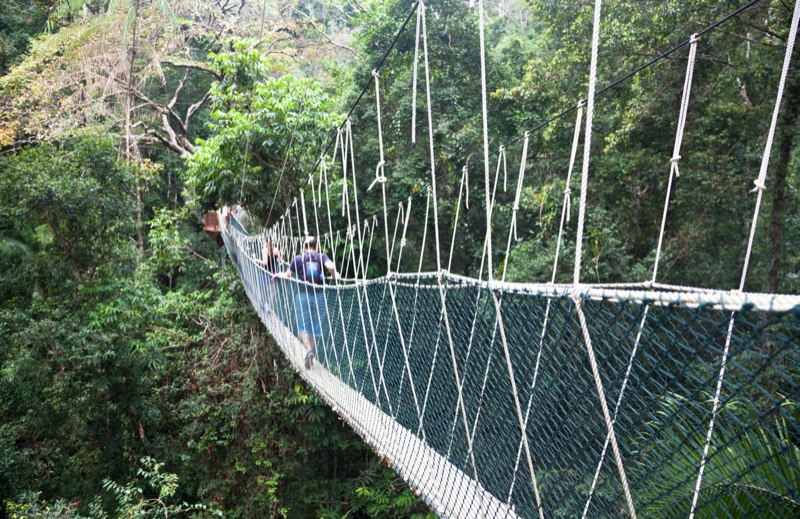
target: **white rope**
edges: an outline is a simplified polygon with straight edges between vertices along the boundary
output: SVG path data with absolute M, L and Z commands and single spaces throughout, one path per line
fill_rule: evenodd
M 418 264 L 417 275 L 415 286 L 415 294 L 412 313 L 412 325 L 409 340 L 409 344 L 413 344 L 414 335 L 416 328 L 417 312 L 420 282 L 424 255 L 426 248 L 427 231 L 429 224 L 429 220 L 431 201 L 431 190 L 429 185 L 427 191 L 425 217 L 423 227 L 423 235 L 420 250 L 420 256 Z M 424 417 L 431 384 L 433 369 L 435 368 L 438 351 L 438 340 L 437 345 L 433 355 L 431 371 L 426 388 L 417 431 L 417 436 L 421 435 L 425 438 L 424 423 Z
M 630 517 L 636 519 L 637 515 L 633 502 L 616 436 L 614 430 L 614 425 L 608 408 L 602 381 L 593 348 L 590 334 L 585 316 L 583 310 L 583 302 L 578 294 L 576 290 L 572 297 L 577 311 L 584 340 L 587 350 L 594 379 L 608 433 L 615 459 L 619 476 L 621 481 Z
M 744 289 L 761 204 L 775 131 L 782 101 L 785 83 L 789 71 L 800 18 L 800 0 L 796 0 L 781 74 L 767 140 L 762 158 L 761 166 L 758 178 L 754 181 L 757 197 L 739 289 L 740 294 Z M 729 322 L 725 344 L 722 356 L 710 421 L 699 469 L 690 512 L 690 519 L 694 518 L 705 468 L 712 439 L 722 388 L 728 355 L 731 342 L 736 312 L 732 312 Z
M 386 198 L 386 184 L 387 180 L 384 169 L 385 161 L 384 145 L 382 133 L 381 114 L 379 79 L 379 74 L 377 70 L 373 70 L 372 75 L 374 79 L 376 99 L 376 108 L 379 146 L 379 157 L 380 159 L 375 172 L 376 178 L 368 188 L 367 191 L 371 190 L 375 183 L 381 183 L 385 235 L 385 239 L 387 258 L 387 275 L 391 270 L 391 257 L 388 232 L 388 210 Z
M 492 362 L 497 329 L 495 325 L 493 332 L 483 378 L 481 389 L 478 400 L 479 404 L 473 424 L 472 429 L 472 437 L 474 438 L 478 422 L 479 422 L 482 408 L 480 404 L 484 396 L 488 380 L 489 370 Z M 475 302 L 475 308 L 471 325 L 470 333 L 467 345 L 467 352 L 464 363 L 468 366 L 473 348 L 475 335 L 476 330 L 480 313 L 482 296 L 485 292 L 482 290 L 477 292 Z M 486 247 L 483 245 L 481 260 L 478 275 L 478 280 L 482 279 L 483 274 L 486 261 Z M 491 202 L 494 206 L 499 178 L 499 170 L 494 177 L 492 192 L 492 198 Z M 447 451 L 449 453 L 456 424 L 458 409 L 456 409 L 451 430 L 451 441 Z M 452 274 L 447 273 L 447 276 L 453 279 Z M 489 288 L 488 282 L 485 288 Z
M 348 235 L 350 247 L 349 254 L 353 267 L 356 280 L 359 276 L 359 265 L 364 263 L 356 258 L 354 240 L 359 243 L 359 256 L 363 259 L 363 245 L 358 209 L 357 189 L 354 168 L 353 169 L 354 206 L 356 214 L 355 218 L 356 224 L 348 227 Z M 348 200 L 347 193 L 347 172 L 348 166 L 347 161 L 348 157 L 352 159 L 353 152 L 352 147 L 352 134 L 349 116 L 345 124 L 346 132 L 342 139 L 343 183 L 343 203 Z M 371 344 L 368 338 L 366 322 L 364 316 L 363 302 L 361 296 L 361 291 L 357 290 L 356 292 L 364 344 Z M 371 353 L 367 357 L 370 378 L 372 383 L 377 405 L 381 407 L 381 398 L 375 376 Z M 350 204 L 346 202 L 343 212 L 349 222 L 353 221 Z
M 373 347 L 375 351 L 378 363 L 379 383 L 383 389 L 390 412 L 393 408 L 385 382 L 382 363 L 380 357 L 377 353 L 377 340 L 368 292 L 363 286 L 363 302 L 360 290 L 356 291 L 365 343 L 369 345 L 367 353 L 370 370 Z M 351 119 L 347 117 L 346 122 L 346 130 L 345 139 L 349 147 L 350 168 L 353 185 L 353 196 L 357 236 L 359 244 L 359 260 L 357 264 L 355 277 L 358 278 L 359 264 L 363 279 L 366 280 L 367 274 L 367 263 L 364 258 L 364 243 L 367 225 L 366 220 L 363 232 L 361 225 L 354 152 L 353 136 Z M 367 319 L 372 340 L 368 339 L 364 318 L 364 306 L 366 306 Z M 376 397 L 380 408 L 380 397 L 376 390 Z M 367 248 L 367 252 L 371 252 L 371 246 Z M 372 234 L 370 234 L 370 245 L 372 241 Z M 376 89 L 378 84 L 376 76 Z M 349 217 L 349 206 L 348 208 L 348 219 Z M 374 232 L 374 225 L 371 230 Z
M 503 191 L 507 193 L 507 175 L 508 177 L 507 171 L 506 150 L 504 145 L 501 145 L 498 150 L 498 162 L 497 167 L 500 168 L 500 164 L 502 159 L 503 179 Z
M 423 0 L 419 0 L 417 10 L 416 29 L 415 42 L 414 59 L 413 63 L 412 110 L 411 139 L 412 147 L 416 147 L 416 117 L 418 73 L 418 59 L 420 42 L 421 22 L 423 16 L 424 6 Z
M 656 281 L 671 192 L 674 177 L 679 177 L 678 165 L 688 110 L 692 84 L 694 66 L 696 58 L 697 35 L 693 35 L 690 39 L 690 46 L 686 73 L 679 113 L 675 140 L 668 179 L 665 202 L 655 262 L 653 271 L 652 284 Z M 612 423 L 615 424 L 632 369 L 635 358 L 638 350 L 650 307 L 649 303 L 645 308 L 634 343 L 622 386 L 616 402 Z M 583 512 L 583 518 L 587 517 L 588 512 L 605 458 L 611 435 L 607 434 L 605 441 Z
M 438 200 L 436 184 L 434 145 L 429 65 L 425 8 L 424 2 L 420 2 L 420 8 L 422 12 L 421 21 L 425 75 L 430 160 L 431 172 L 431 193 L 433 204 L 433 213 L 436 257 L 437 271 L 442 272 L 438 214 Z M 471 441 L 469 437 L 469 429 L 467 421 L 466 408 L 461 390 L 461 378 L 458 370 L 452 333 L 450 326 L 444 287 L 441 281 L 441 275 L 439 275 L 439 291 L 441 303 L 441 312 L 445 327 L 450 350 L 453 371 L 458 392 L 458 405 L 461 409 L 463 423 L 468 443 L 468 448 L 473 468 L 474 481 L 479 482 L 478 473 Z
M 670 162 L 670 169 L 668 179 L 665 202 L 656 253 L 651 282 L 655 283 L 657 279 L 657 275 L 662 249 L 663 240 L 672 188 L 674 178 L 679 177 L 680 175 L 678 164 L 681 158 L 680 155 L 692 85 L 693 73 L 696 56 L 696 51 L 698 38 L 696 34 L 690 38 L 690 47 L 681 103 L 680 107 L 673 152 Z
M 469 194 L 470 190 L 469 181 L 469 174 L 468 163 L 469 159 L 467 159 L 467 162 L 463 168 L 462 171 L 463 180 L 465 188 L 465 209 L 469 209 Z
M 739 289 L 740 291 L 744 290 L 745 283 L 755 235 L 763 193 L 766 188 L 765 183 L 770 160 L 771 151 L 783 96 L 786 79 L 789 71 L 798 28 L 798 18 L 800 14 L 800 0 L 796 0 L 783 66 L 776 96 L 776 100 L 761 164 L 759 175 L 754 182 L 755 186 L 751 192 L 757 192 L 757 197 L 745 259 Z
M 587 99 L 586 122 L 582 168 L 579 214 L 574 265 L 573 283 L 577 285 L 580 281 L 582 246 L 584 229 L 589 167 L 594 109 L 594 101 L 597 78 L 597 63 L 599 47 L 599 36 L 602 0 L 595 0 L 594 9 L 592 41 L 589 82 Z
M 595 0 L 594 9 L 589 84 L 587 99 L 586 123 L 582 169 L 579 214 L 573 277 L 573 299 L 581 324 L 583 336 L 590 362 L 595 383 L 602 410 L 617 465 L 618 472 L 625 496 L 629 514 L 633 519 L 637 518 L 614 430 L 614 425 L 608 409 L 602 382 L 596 360 L 590 335 L 582 307 L 583 303 L 578 294 L 580 290 L 580 278 L 582 247 L 585 219 L 593 119 L 594 111 L 594 101 L 597 78 L 597 62 L 599 47 L 599 40 L 602 0 Z
M 357 187 L 355 161 L 354 156 L 355 154 L 354 149 L 352 127 L 352 123 L 349 116 L 346 120 L 346 135 L 349 145 L 350 166 L 353 182 L 353 192 L 356 224 L 359 242 L 363 244 L 358 195 L 358 191 Z M 363 247 L 361 247 L 359 251 L 361 264 L 364 265 L 363 256 Z
M 407 231 L 411 213 L 412 197 L 409 197 L 407 203 L 407 207 L 405 215 L 405 219 L 402 236 L 400 244 L 400 249 L 398 255 L 397 265 L 395 269 L 396 273 L 400 271 L 402 256 L 403 251 L 406 245 L 406 241 Z
M 486 80 L 485 45 L 484 9 L 483 0 L 479 0 L 478 4 L 479 10 L 479 36 L 480 48 L 481 82 L 482 120 L 483 142 L 483 156 L 485 184 L 486 220 L 486 225 L 485 246 L 488 250 L 487 255 L 488 270 L 487 271 L 489 281 L 493 279 L 491 234 L 492 208 L 492 204 L 490 200 L 490 184 L 488 128 L 487 87 Z
M 493 329 L 492 346 L 495 341 L 496 332 L 499 331 L 507 370 L 521 435 L 521 442 L 524 448 L 539 516 L 544 519 L 544 514 L 535 470 L 533 465 L 532 456 L 526 430 L 526 421 L 523 415 L 513 367 L 511 360 L 502 312 L 502 300 L 497 296 L 497 292 L 492 289 L 491 294 L 495 312 L 495 325 Z M 506 161 L 506 152 L 505 147 L 501 145 L 498 151 L 497 167 L 491 200 L 487 213 L 488 222 L 491 222 L 494 202 L 500 170 L 502 164 L 504 179 L 504 191 L 506 187 L 507 172 Z M 486 254 L 489 265 L 491 260 L 491 237 L 487 235 Z M 505 257 L 507 262 L 512 234 L 510 228 L 508 243 Z M 507 270 L 507 263 L 505 263 L 501 280 L 505 281 Z M 488 272 L 489 286 L 493 285 L 491 267 Z M 524 176 L 518 180 L 517 194 L 519 194 Z M 528 143 L 527 132 L 523 148 L 526 156 Z M 487 361 L 487 375 L 488 373 L 488 365 L 491 360 Z M 475 434 L 475 426 L 473 426 L 473 434 Z
M 510 225 L 509 238 L 506 249 L 503 274 L 503 282 L 505 279 L 505 274 L 507 270 L 508 261 L 512 236 L 514 240 L 518 241 L 517 220 L 522 189 L 524 181 L 530 133 L 525 131 L 523 143 L 523 149 L 520 164 L 520 168 L 514 202 L 512 208 L 512 216 Z
M 448 264 L 447 268 L 448 272 L 452 270 L 452 261 L 454 254 L 454 249 L 459 220 L 462 197 L 465 187 L 465 185 L 468 181 L 468 171 L 467 166 L 463 166 L 460 184 L 453 225 L 453 230 L 450 249 L 448 259 Z
M 304 189 L 300 189 L 300 195 L 302 212 L 303 224 L 303 229 L 305 237 L 309 236 L 308 227 L 307 216 L 305 204 Z
M 349 197 L 347 185 L 347 140 L 342 135 L 342 127 L 336 129 L 337 131 L 336 144 L 334 149 L 334 153 L 338 145 L 340 140 L 341 142 L 342 180 L 342 216 L 345 216 L 346 210 L 349 206 Z
M 435 164 L 434 140 L 432 116 L 430 77 L 427 38 L 425 5 L 423 1 L 420 1 L 421 22 L 425 76 L 425 85 L 427 108 L 427 115 L 429 139 L 429 154 L 431 177 L 431 182 L 430 186 L 433 206 L 433 220 L 437 270 L 441 270 L 441 258 L 438 215 L 438 203 Z
M 401 201 L 398 205 L 397 216 L 395 220 L 394 230 L 392 235 L 391 246 L 388 253 L 387 262 L 388 267 L 387 276 L 391 274 L 392 270 L 392 266 L 395 246 L 397 242 L 397 235 L 399 231 L 401 221 L 405 221 L 405 207 Z

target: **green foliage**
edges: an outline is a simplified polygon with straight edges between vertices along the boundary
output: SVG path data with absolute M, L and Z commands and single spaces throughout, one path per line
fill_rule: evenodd
M 125 62 L 127 2 L 108 2 L 111 13 L 36 40 L 31 57 L 0 81 L 7 112 L 1 116 L 0 145 L 18 144 L 20 136 L 60 135 L 61 142 L 40 142 L 0 158 L 0 501 L 9 500 L 9 515 L 59 517 L 204 512 L 181 503 L 202 503 L 231 517 L 425 517 L 427 508 L 290 369 L 246 302 L 236 274 L 203 233 L 194 210 L 238 202 L 263 221 L 276 218 L 293 200 L 345 110 L 354 101 L 408 12 L 408 1 L 299 4 L 261 44 L 243 40 L 224 44 L 202 24 L 228 20 L 212 3 L 146 2 L 141 27 L 149 44 L 177 26 L 184 36 L 154 44 L 153 56 L 141 45 L 142 95 L 167 104 L 185 69 L 162 66 L 161 58 L 192 48 L 186 59 L 203 66 L 210 61 L 221 78 L 210 89 L 211 110 L 196 113 L 208 125 L 186 131 L 199 145 L 184 163 L 137 141 L 151 162 L 129 167 L 117 162 L 118 94 L 108 96 L 99 77 Z M 722 287 L 737 285 L 753 199 L 747 192 L 758 168 L 789 12 L 771 0 L 702 38 L 678 184 L 673 198 L 659 280 Z M 443 251 L 449 245 L 462 166 L 470 160 L 472 208 L 462 206 L 452 271 L 476 275 L 484 236 L 482 151 L 477 20 L 465 1 L 427 2 L 434 135 L 428 136 L 423 84 L 418 89 L 416 149 L 409 145 L 414 31 L 404 32 L 379 74 L 390 208 L 415 195 L 403 268 L 433 268 L 430 240 L 423 248 L 424 192 L 431 175 L 427 142 L 434 139 Z M 591 281 L 645 280 L 651 273 L 685 63 L 680 52 L 598 99 L 582 277 Z M 591 4 L 533 0 L 491 6 L 487 30 L 491 151 L 585 95 Z M 574 122 L 571 115 L 533 134 L 518 220 L 520 237 L 507 262 L 496 252 L 496 273 L 512 281 L 549 281 L 564 189 L 572 188 L 573 211 L 562 246 L 557 281 L 571 281 L 579 181 L 564 185 Z M 724 2 L 621 1 L 604 8 L 600 86 L 637 66 L 730 9 Z M 794 473 L 798 449 L 781 426 L 765 426 L 731 400 L 719 418 L 749 425 L 716 441 L 704 494 L 729 489 L 733 509 L 738 491 L 766 501 L 767 473 Z M 795 291 L 800 284 L 798 177 L 794 120 L 783 119 L 775 147 L 787 143 L 785 245 L 780 248 L 782 290 Z M 362 218 L 383 210 L 379 190 L 365 191 L 378 160 L 374 90 L 370 88 L 352 115 Z M 276 53 L 322 52 L 303 43 L 315 15 L 335 27 L 357 24 L 359 53 L 352 65 L 291 63 Z M 681 500 L 689 494 L 683 445 L 695 452 L 704 439 L 677 427 L 652 441 L 640 456 L 668 469 L 652 478 L 652 493 L 678 487 Z M 0 74 L 23 54 L 29 36 L 43 21 L 26 0 L 0 4 Z M 505 251 L 520 145 L 509 147 L 509 192 L 498 188 L 494 225 L 494 251 Z M 191 73 L 174 108 L 179 119 L 205 95 L 210 80 Z M 149 230 L 142 258 L 132 242 L 136 179 L 143 185 L 143 215 Z M 759 229 L 750 288 L 763 286 L 767 267 L 767 233 Z M 343 98 L 337 106 L 327 87 L 303 76 L 300 70 L 335 71 Z M 348 224 L 341 216 L 341 173 L 330 166 L 334 231 Z M 384 271 L 382 233 L 376 230 L 370 274 Z M 107 129 L 70 136 L 61 130 L 101 120 Z M 52 29 L 72 16 L 80 0 L 55 12 Z M 777 205 L 771 183 L 776 167 L 770 172 L 763 216 Z M 758 466 L 748 481 L 736 479 L 737 462 Z M 112 47 L 118 52 L 104 72 L 92 68 Z M 657 500 L 647 516 L 668 515 L 670 503 Z M 789 372 L 766 369 L 758 376 L 777 379 Z M 763 465 L 764 453 L 777 448 L 782 455 Z M 37 111 L 45 104 L 67 122 Z M 779 510 L 795 514 L 795 503 L 780 502 Z M 787 86 L 787 97 L 798 88 L 795 73 Z M 190 197 L 188 209 L 179 194 L 185 188 Z M 684 403 L 690 414 L 703 402 Z M 187 5 L 204 13 L 189 18 Z M 141 121 L 157 126 L 159 115 Z
M 196 202 L 204 209 L 235 203 L 247 206 L 250 212 L 263 219 L 270 215 L 275 190 L 279 185 L 280 193 L 273 216 L 282 213 L 299 185 L 306 180 L 302 173 L 310 169 L 338 120 L 334 117 L 331 99 L 315 81 L 289 74 L 271 78 L 275 64 L 258 51 L 248 47 L 249 42 L 233 42 L 236 52 L 213 55 L 215 69 L 226 78 L 214 84 L 211 91 L 212 108 L 211 138 L 198 140 L 196 151 L 187 161 L 186 183 Z
M 117 502 L 115 516 L 129 518 L 160 517 L 166 518 L 170 516 L 190 513 L 194 517 L 223 517 L 222 511 L 212 511 L 208 506 L 200 504 L 191 505 L 185 502 L 178 504 L 170 504 L 177 492 L 179 478 L 175 474 L 161 472 L 161 464 L 146 456 L 139 461 L 142 467 L 137 470 L 137 474 L 142 480 L 141 485 L 132 482 L 125 485 L 121 485 L 110 480 L 104 480 L 103 489 L 113 494 Z M 151 490 L 155 492 L 156 497 L 148 498 L 145 493 Z
M 769 423 L 760 423 L 764 418 L 746 402 L 731 399 L 718 411 L 716 433 L 708 455 L 708 462 L 704 474 L 703 491 L 699 500 L 698 517 L 743 517 L 766 512 L 775 517 L 795 517 L 800 511 L 800 503 L 788 498 L 796 491 L 796 482 L 800 476 L 800 450 L 784 417 L 766 418 Z M 665 423 L 651 422 L 647 428 L 658 433 L 646 435 L 641 441 L 646 447 L 640 452 L 636 469 L 647 473 L 647 487 L 640 490 L 638 498 L 649 506 L 639 512 L 646 516 L 678 517 L 684 514 L 693 497 L 697 467 L 697 452 L 702 452 L 706 440 L 705 429 L 697 429 L 697 423 L 703 423 L 711 397 L 705 402 L 694 402 L 675 395 L 660 402 L 659 414 Z M 781 407 L 790 414 L 798 412 L 795 403 L 785 400 Z
M 189 246 L 189 240 L 181 232 L 179 225 L 180 214 L 165 208 L 155 211 L 155 216 L 150 222 L 150 228 L 148 237 L 152 258 L 159 272 L 163 272 L 171 275 L 175 271 L 181 269 L 185 264 L 185 251 Z
M 56 259 L 60 264 L 60 281 L 76 280 L 80 282 L 91 281 L 99 267 L 118 255 L 131 229 L 132 220 L 133 184 L 131 174 L 117 159 L 116 151 L 108 139 L 92 135 L 77 140 L 65 142 L 59 147 L 49 144 L 42 144 L 0 161 L 0 213 L 6 223 L 14 228 L 17 236 L 36 242 L 42 259 Z
M 43 24 L 47 17 L 39 1 L 33 0 L 8 0 L 0 4 L 0 76 L 6 73 L 11 66 L 21 60 L 28 47 L 30 39 L 43 29 Z

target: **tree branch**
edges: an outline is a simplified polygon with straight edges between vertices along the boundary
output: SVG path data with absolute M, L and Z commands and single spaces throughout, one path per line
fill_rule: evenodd
M 161 62 L 169 65 L 173 67 L 192 69 L 202 71 L 209 74 L 218 80 L 222 80 L 223 76 L 215 71 L 211 68 L 207 66 L 200 63 L 194 62 L 177 62 L 170 60 L 161 60 Z
M 335 47 L 340 48 L 349 52 L 356 55 L 356 51 L 349 47 L 344 45 L 339 44 L 335 42 L 322 30 L 314 23 L 314 21 L 309 19 L 305 23 L 310 26 L 327 40 L 329 44 Z

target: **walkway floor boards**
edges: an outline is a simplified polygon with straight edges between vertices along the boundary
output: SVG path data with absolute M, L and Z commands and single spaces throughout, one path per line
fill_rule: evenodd
M 304 349 L 301 343 L 283 323 L 270 314 L 263 321 L 293 366 L 343 419 L 394 468 L 438 515 L 449 518 L 488 518 L 497 519 L 518 517 L 511 509 L 441 455 L 428 446 L 412 432 L 395 422 L 392 417 L 328 371 L 325 367 L 317 362 L 310 371 L 303 367 Z

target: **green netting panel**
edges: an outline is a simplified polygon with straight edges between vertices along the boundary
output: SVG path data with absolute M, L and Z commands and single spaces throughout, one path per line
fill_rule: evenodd
M 317 366 L 302 373 L 377 450 L 391 450 L 391 462 L 443 516 L 539 517 L 537 502 L 519 420 L 524 422 L 544 517 L 598 517 L 620 517 L 629 513 L 574 300 L 567 290 L 555 286 L 534 290 L 491 289 L 478 282 L 445 276 L 441 289 L 434 275 L 420 274 L 324 288 L 324 332 L 317 345 Z M 711 444 L 696 504 L 696 517 L 800 517 L 800 386 L 800 307 L 771 313 L 751 307 L 720 310 L 720 295 L 708 295 L 707 304 L 689 305 L 663 303 L 664 292 L 653 292 L 653 301 L 612 299 L 586 295 L 581 300 L 628 485 L 638 517 L 687 517 L 691 510 L 731 319 L 733 324 Z M 274 281 L 251 259 L 258 249 L 237 229 L 223 234 L 251 301 L 289 357 L 299 356 L 295 302 L 298 291 L 307 289 L 293 280 Z M 497 321 L 495 296 L 503 318 L 505 348 Z M 522 416 L 517 411 L 511 381 L 512 371 Z

